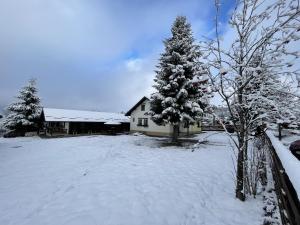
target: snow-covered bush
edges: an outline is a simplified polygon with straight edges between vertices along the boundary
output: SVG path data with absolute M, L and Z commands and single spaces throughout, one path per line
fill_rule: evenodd
M 246 193 L 254 196 L 255 197 L 261 191 L 263 186 L 267 185 L 267 171 L 266 173 L 267 168 L 266 165 L 268 146 L 264 135 L 258 135 L 250 144 L 250 146 L 247 152 L 247 156 L 245 160 L 245 191 Z

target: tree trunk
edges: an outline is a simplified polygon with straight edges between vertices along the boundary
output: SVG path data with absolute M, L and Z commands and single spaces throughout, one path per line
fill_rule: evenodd
M 239 200 L 243 201 L 245 200 L 245 196 L 243 191 L 244 183 L 244 153 L 243 148 L 245 147 L 243 147 L 239 149 L 237 163 L 237 167 L 236 188 L 236 198 L 241 199 Z
M 178 141 L 179 131 L 179 125 L 178 124 L 174 124 L 173 127 L 173 131 L 172 140 L 173 142 L 177 142 Z
M 280 141 L 282 138 L 282 125 L 280 124 L 278 124 L 278 132 L 279 136 L 278 137 Z
M 267 163 L 265 159 L 264 159 L 260 174 L 260 180 L 262 185 L 265 186 L 267 185 L 267 172 L 266 163 Z
M 239 145 L 238 152 L 236 176 L 236 197 L 242 201 L 246 200 L 245 199 L 244 186 L 244 182 L 245 176 L 244 178 L 245 162 L 245 152 L 247 155 L 247 150 L 245 149 L 249 146 L 247 146 L 247 141 L 246 120 L 244 112 L 242 107 L 243 103 L 243 90 L 239 90 L 238 95 L 238 102 L 240 107 L 238 109 L 239 119 L 240 123 L 240 127 L 239 131 L 236 131 L 239 133 L 238 138 Z M 242 72 L 240 71 L 241 76 L 242 76 Z
M 262 133 L 260 136 L 260 151 L 262 151 L 262 170 L 260 174 L 260 179 L 263 186 L 266 186 L 267 184 L 267 159 L 268 149 L 267 151 L 266 147 L 268 144 L 266 142 L 266 138 Z

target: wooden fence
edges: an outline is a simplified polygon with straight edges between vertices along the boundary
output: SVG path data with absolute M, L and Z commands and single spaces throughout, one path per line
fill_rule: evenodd
M 224 131 L 224 128 L 220 125 L 202 125 L 202 130 L 205 131 Z
M 278 201 L 282 222 L 283 225 L 300 225 L 300 203 L 296 192 L 285 170 L 279 157 L 275 150 L 269 137 L 265 134 L 267 141 L 268 139 L 269 148 L 271 156 L 271 164 L 273 176 L 275 183 L 275 189 L 278 199 Z

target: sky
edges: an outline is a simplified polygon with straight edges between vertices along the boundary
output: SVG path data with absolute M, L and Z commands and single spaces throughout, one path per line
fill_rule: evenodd
M 200 40 L 205 36 L 210 37 L 214 35 L 214 18 L 215 14 L 214 1 L 200 0 L 61 0 L 0 0 L 0 112 L 9 104 L 14 101 L 19 90 L 32 78 L 36 78 L 38 90 L 44 107 L 106 111 L 117 112 L 126 112 L 143 96 L 149 96 L 153 91 L 152 85 L 155 74 L 154 70 L 158 62 L 159 54 L 163 52 L 163 40 L 170 36 L 170 30 L 173 22 L 178 15 L 185 15 L 191 24 L 195 39 Z M 223 0 L 221 7 L 221 23 L 227 23 L 229 12 L 234 7 L 234 0 Z

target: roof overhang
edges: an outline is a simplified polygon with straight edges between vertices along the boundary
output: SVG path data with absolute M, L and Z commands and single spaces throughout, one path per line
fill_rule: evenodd
M 149 98 L 148 98 L 145 96 L 139 100 L 125 115 L 126 116 L 130 116 L 133 111 L 141 104 L 146 100 L 149 100 Z
M 117 113 L 101 112 L 95 111 L 73 110 L 63 109 L 47 108 L 43 108 L 42 115 L 42 119 L 46 122 L 97 122 L 104 123 L 108 122 L 118 124 L 123 123 L 130 122 L 129 118 L 123 114 Z

